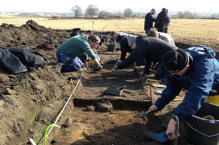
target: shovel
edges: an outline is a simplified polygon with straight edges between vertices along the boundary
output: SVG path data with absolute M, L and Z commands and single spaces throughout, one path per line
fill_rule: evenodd
M 145 116 L 147 114 L 151 112 L 149 111 L 145 111 L 147 112 L 142 111 L 133 117 L 137 118 L 141 118 Z
M 150 131 L 146 131 L 144 134 L 145 136 L 154 140 L 160 143 L 163 143 L 169 140 L 167 136 L 165 131 L 159 134 L 154 133 Z M 178 133 L 178 137 L 180 137 L 180 133 Z
M 68 62 L 69 60 L 69 58 L 66 58 L 63 62 L 58 65 L 55 70 L 57 71 L 55 72 L 60 72 L 62 68 L 62 66 Z

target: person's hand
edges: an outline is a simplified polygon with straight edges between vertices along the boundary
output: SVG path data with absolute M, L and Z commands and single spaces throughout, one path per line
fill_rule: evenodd
M 103 69 L 102 65 L 98 65 L 97 68 L 98 70 L 102 70 Z
M 148 111 L 151 112 L 157 111 L 157 109 L 158 109 L 156 105 L 153 105 L 149 107 Z
M 113 68 L 113 72 L 118 72 L 119 70 L 119 69 L 116 64 Z
M 176 136 L 175 135 L 175 131 L 177 122 L 173 119 L 172 118 L 169 122 L 168 127 L 166 133 L 166 134 L 169 139 L 170 140 L 174 140 Z

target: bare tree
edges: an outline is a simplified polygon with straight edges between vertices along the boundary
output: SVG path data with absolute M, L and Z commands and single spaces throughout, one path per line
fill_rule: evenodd
M 124 11 L 123 16 L 127 18 L 130 18 L 132 15 L 132 10 L 130 8 L 126 8 Z
M 184 12 L 184 17 L 187 19 L 192 19 L 193 18 L 193 14 L 191 12 L 187 11 Z
M 198 18 L 200 17 L 196 14 L 198 13 L 192 13 L 188 11 L 184 11 L 184 12 L 181 11 L 176 14 L 176 18 L 187 19 L 193 19 Z
M 100 12 L 98 17 L 100 18 L 104 18 L 105 19 L 109 17 L 110 13 L 105 11 L 102 11 Z
M 81 8 L 77 5 L 76 5 L 72 7 L 71 10 L 71 12 L 72 10 L 74 14 L 73 14 L 75 18 L 77 18 L 81 16 L 82 16 L 82 12 Z
M 114 17 L 118 18 L 122 18 L 123 16 L 121 12 L 114 12 Z
M 91 4 L 91 6 L 90 4 L 86 10 L 86 13 L 85 14 L 87 18 L 92 17 L 94 17 L 96 15 L 97 16 L 99 12 L 99 10 L 97 6 Z

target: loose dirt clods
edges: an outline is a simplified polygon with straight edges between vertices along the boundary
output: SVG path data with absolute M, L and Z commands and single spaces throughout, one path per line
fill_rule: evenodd
M 168 122 L 174 109 L 178 104 L 178 102 L 173 102 L 162 111 L 155 114 L 151 114 L 144 118 L 135 118 L 134 116 L 142 110 L 146 111 L 151 103 L 149 87 L 148 83 L 142 84 L 142 81 L 132 67 L 123 70 L 118 73 L 112 73 L 112 68 L 114 64 L 109 63 L 108 60 L 118 58 L 120 53 L 119 51 L 113 52 L 109 52 L 106 50 L 102 50 L 98 52 L 104 69 L 100 71 L 87 70 L 83 76 L 76 92 L 57 124 L 62 129 L 54 129 L 47 140 L 47 144 L 59 145 L 86 144 L 100 144 L 104 145 L 113 144 L 117 145 L 120 144 L 132 145 L 136 144 L 159 145 L 154 141 L 149 139 L 144 136 L 144 131 L 148 130 L 155 131 L 160 130 L 160 124 Z M 14 144 L 19 145 L 30 144 L 29 139 L 32 138 L 36 142 L 43 142 L 43 137 L 46 127 L 53 123 L 55 119 L 75 87 L 76 83 L 85 70 L 85 68 L 78 72 L 58 73 L 50 66 L 36 69 L 31 72 L 24 73 L 16 75 L 12 74 L 0 66 L 0 124 L 0 140 L 2 145 L 10 145 Z M 0 27 L 0 43 L 2 48 L 27 48 L 38 51 L 51 61 L 57 62 L 55 54 L 57 47 L 63 42 L 70 37 L 71 31 L 65 30 L 57 30 L 49 29 L 39 25 L 30 19 L 25 25 L 18 27 L 8 24 L 2 24 Z M 120 96 L 114 96 L 103 94 L 108 87 L 113 86 L 119 87 L 125 85 L 127 90 L 129 90 L 133 93 L 124 93 Z M 185 145 L 186 141 L 183 135 L 183 131 L 181 127 L 182 136 L 179 140 L 179 145 Z M 153 94 L 153 101 L 160 95 Z M 74 78 L 72 83 L 67 79 L 70 77 Z M 151 92 L 155 92 L 154 87 Z M 137 70 L 141 70 L 140 66 Z M 153 74 L 149 77 L 153 78 Z

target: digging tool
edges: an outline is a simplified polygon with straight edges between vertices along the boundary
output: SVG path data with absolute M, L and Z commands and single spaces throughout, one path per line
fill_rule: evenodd
M 166 134 L 166 131 L 163 132 L 159 134 L 154 133 L 150 131 L 146 131 L 144 134 L 145 136 L 154 140 L 160 143 L 163 143 L 169 140 Z M 180 133 L 178 133 L 178 137 L 180 137 Z
M 149 111 L 145 111 L 147 112 L 142 111 L 133 117 L 137 118 L 141 118 L 145 116 L 147 114 L 151 112 Z
M 58 65 L 55 70 L 57 71 L 55 72 L 60 72 L 63 65 L 66 64 L 69 60 L 69 58 L 66 58 L 63 62 Z
M 132 92 L 123 88 L 126 88 L 126 86 L 122 86 L 116 89 L 119 90 L 124 90 L 122 91 L 126 93 L 130 93 Z
M 110 87 L 106 90 L 103 92 L 106 94 L 117 96 L 121 96 L 123 92 L 127 93 L 131 93 L 131 91 L 123 89 L 127 87 L 126 86 L 122 86 L 120 87 L 116 88 L 118 87 Z

